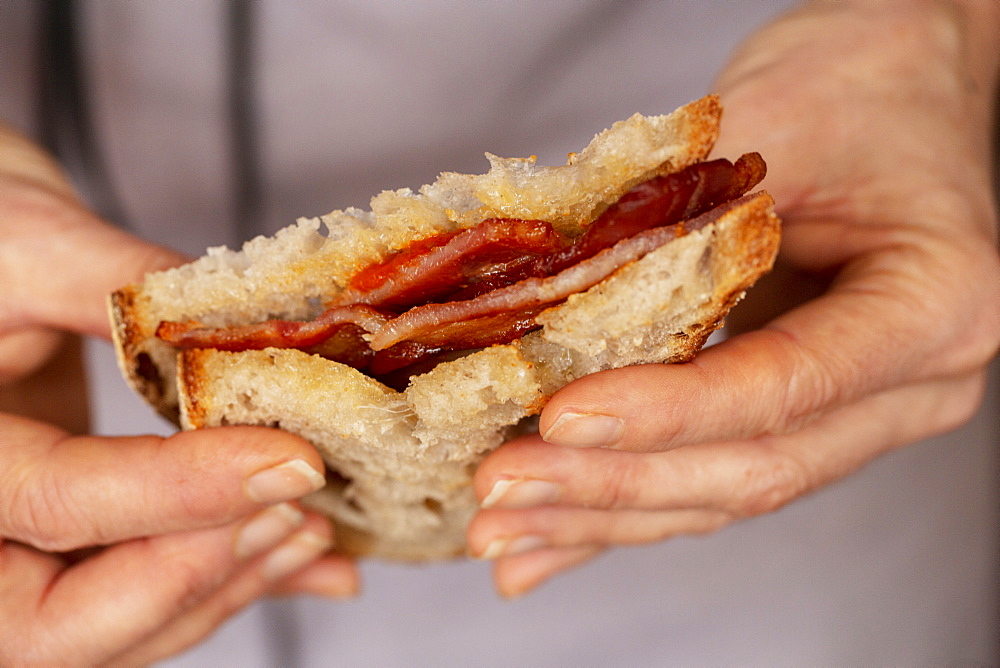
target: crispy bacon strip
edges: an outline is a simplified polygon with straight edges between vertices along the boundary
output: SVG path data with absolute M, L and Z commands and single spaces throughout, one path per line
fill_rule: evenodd
M 742 195 L 762 180 L 767 168 L 758 153 L 742 155 L 735 164 L 723 159 L 696 164 L 680 172 L 655 177 L 634 187 L 593 221 L 582 235 L 572 240 L 560 235 L 547 222 L 510 219 L 486 219 L 475 227 L 418 241 L 382 262 L 365 268 L 353 278 L 348 289 L 330 305 L 364 303 L 401 312 L 410 306 L 441 301 L 462 301 L 527 278 L 550 276 L 646 229 L 669 225 L 695 216 Z
M 277 320 L 226 328 L 205 328 L 196 323 L 162 322 L 156 336 L 179 348 L 212 348 L 234 351 L 275 347 L 304 349 L 379 375 L 391 373 L 414 362 L 450 351 L 473 349 L 514 340 L 536 327 L 535 318 L 541 311 L 595 285 L 620 268 L 678 236 L 701 226 L 711 215 L 701 215 L 746 193 L 764 178 L 766 168 L 758 153 L 744 155 L 734 164 L 724 159 L 696 164 L 680 172 L 656 177 L 634 187 L 606 210 L 577 239 L 564 238 L 547 222 L 491 218 L 472 228 L 416 242 L 382 262 L 363 269 L 319 317 L 307 322 Z
M 389 322 L 394 314 L 363 304 L 329 308 L 313 321 L 298 321 L 270 320 L 255 324 L 216 328 L 203 327 L 197 322 L 180 323 L 165 321 L 160 323 L 156 332 L 157 337 L 178 348 L 213 348 L 225 351 L 260 350 L 268 347 L 289 348 L 307 348 L 320 345 L 343 327 L 352 325 L 368 332 L 378 331 Z
M 572 294 L 583 291 L 602 281 L 619 268 L 676 237 L 675 227 L 652 229 L 637 235 L 547 278 L 530 278 L 476 297 L 470 300 L 417 306 L 388 322 L 369 338 L 369 344 L 376 352 L 403 341 L 410 341 L 430 346 L 469 348 L 483 347 L 488 339 L 490 343 L 504 343 L 517 338 L 535 327 L 534 317 L 544 309 L 563 301 Z M 498 331 L 509 332 L 508 336 L 483 336 Z
M 470 229 L 417 242 L 383 262 L 364 269 L 353 278 L 348 289 L 335 300 L 341 305 L 361 303 L 388 309 L 403 309 L 418 303 L 434 302 L 468 286 L 498 273 L 508 274 L 570 243 L 546 222 L 511 219 L 488 219 Z
M 484 332 L 501 330 L 509 334 L 491 343 L 504 343 L 515 339 L 534 328 L 534 316 L 549 307 L 565 301 L 570 295 L 584 291 L 604 280 L 619 269 L 676 238 L 703 226 L 715 216 L 710 213 L 683 223 L 642 231 L 552 276 L 544 278 L 530 278 L 479 296 L 470 300 L 417 306 L 390 320 L 369 338 L 370 347 L 377 351 L 408 341 L 432 347 L 457 349 L 477 347 L 463 344 L 481 341 Z
M 740 157 L 734 165 L 724 158 L 693 165 L 680 172 L 656 177 L 635 186 L 598 217 L 569 250 L 549 256 L 546 275 L 551 275 L 567 267 L 644 230 L 668 225 L 697 216 L 723 203 L 742 196 L 763 179 L 766 173 L 766 166 L 759 153 L 749 153 Z

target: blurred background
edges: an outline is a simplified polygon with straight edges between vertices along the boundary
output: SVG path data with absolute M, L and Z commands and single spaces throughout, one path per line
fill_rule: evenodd
M 427 184 L 441 171 L 482 172 L 488 167 L 483 151 L 511 157 L 535 154 L 543 164 L 560 164 L 601 129 L 636 112 L 663 113 L 704 94 L 739 38 L 792 3 L 417 3 L 369 2 L 323 3 L 109 2 L 55 4 L 76 12 L 79 69 L 85 83 L 98 168 L 78 173 L 81 188 L 114 219 L 150 239 L 193 255 L 335 209 L 366 205 L 376 191 Z M 364 595 L 351 604 L 304 599 L 262 602 L 239 616 L 210 641 L 165 666 L 475 665 L 730 665 L 955 664 L 988 665 L 1000 659 L 1000 365 L 996 364 L 984 407 L 966 428 L 884 456 L 856 475 L 773 514 L 707 536 L 614 551 L 517 602 L 501 601 L 492 589 L 487 563 L 460 562 L 420 567 L 366 562 Z M 37 102 L 43 49 L 44 19 L 52 3 L 23 1 L 0 4 L 0 116 L 35 137 L 43 133 Z M 168 433 L 172 430 L 124 386 L 106 341 L 88 340 L 86 346 L 95 431 L 103 434 Z

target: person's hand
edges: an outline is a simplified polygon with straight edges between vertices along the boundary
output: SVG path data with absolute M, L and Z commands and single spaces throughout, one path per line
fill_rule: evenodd
M 485 507 L 473 520 L 467 537 L 471 554 L 496 559 L 494 574 L 499 591 L 515 596 L 610 546 L 657 541 L 678 535 L 711 532 L 736 521 L 770 511 L 854 471 L 885 451 L 954 428 L 970 418 L 980 403 L 985 368 L 1000 343 L 1000 281 L 990 163 L 990 120 L 995 91 L 1000 16 L 994 3 L 972 3 L 959 10 L 944 3 L 838 4 L 808 6 L 752 37 L 716 85 L 726 108 L 717 156 L 758 150 L 770 166 L 763 186 L 774 195 L 785 226 L 779 266 L 733 313 L 729 324 L 752 326 L 681 365 L 648 365 L 601 373 L 578 380 L 556 394 L 540 416 L 540 435 L 509 443 L 488 457 L 477 472 L 474 486 Z
M 306 591 L 334 596 L 351 596 L 358 584 L 354 565 L 344 557 L 326 556 L 333 539 L 329 523 L 292 502 L 322 484 L 323 463 L 315 450 L 301 439 L 279 431 L 260 428 L 231 428 L 182 433 L 169 438 L 151 436 L 107 438 L 86 435 L 86 412 L 77 335 L 110 336 L 103 303 L 108 292 L 151 271 L 180 262 L 183 258 L 135 239 L 103 223 L 81 206 L 54 165 L 32 145 L 0 126 L 0 366 L 0 665 L 144 664 L 193 645 L 245 605 L 265 594 Z

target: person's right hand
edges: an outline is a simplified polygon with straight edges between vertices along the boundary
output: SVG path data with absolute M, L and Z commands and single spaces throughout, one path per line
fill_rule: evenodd
M 0 665 L 146 663 L 175 653 L 199 641 L 246 604 L 273 591 L 309 591 L 334 596 L 350 596 L 358 587 L 355 565 L 343 557 L 325 556 L 332 543 L 331 527 L 324 519 L 289 503 L 323 484 L 323 464 L 317 452 L 302 439 L 273 429 L 236 427 L 183 433 L 167 438 L 151 436 L 107 438 L 85 435 L 82 387 L 70 343 L 78 334 L 109 336 L 103 301 L 110 290 L 184 259 L 106 225 L 79 203 L 54 164 L 29 143 L 0 127 L 0 350 L 0 466 Z

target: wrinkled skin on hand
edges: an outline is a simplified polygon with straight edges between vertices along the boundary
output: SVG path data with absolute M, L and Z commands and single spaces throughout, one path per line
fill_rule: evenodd
M 328 522 L 295 506 L 293 501 L 322 483 L 322 462 L 313 448 L 296 437 L 269 429 L 235 428 L 184 433 L 166 439 L 153 436 L 106 438 L 87 435 L 85 383 L 80 362 L 79 335 L 110 336 L 103 303 L 107 292 L 152 270 L 178 264 L 183 258 L 133 238 L 97 219 L 79 203 L 56 166 L 34 146 L 0 125 L 0 313 L 0 665 L 140 665 L 173 654 L 197 642 L 240 609 L 263 595 L 306 591 L 336 597 L 350 596 L 357 589 L 357 574 L 351 561 L 327 554 L 333 537 Z
M 813 4 L 752 36 L 716 83 L 726 109 L 717 156 L 758 150 L 769 163 L 769 175 L 762 185 L 774 195 L 785 226 L 779 265 L 730 316 L 731 337 L 684 365 L 649 365 L 600 373 L 575 382 L 555 395 L 541 416 L 539 436 L 512 442 L 491 455 L 479 469 L 474 484 L 484 507 L 468 530 L 470 552 L 495 560 L 496 587 L 507 595 L 518 595 L 610 546 L 660 541 L 677 535 L 706 533 L 777 508 L 853 472 L 886 451 L 953 429 L 970 419 L 981 401 L 986 367 L 1000 344 L 1000 275 L 989 155 L 1000 20 L 992 2 L 953 8 L 943 3 Z

